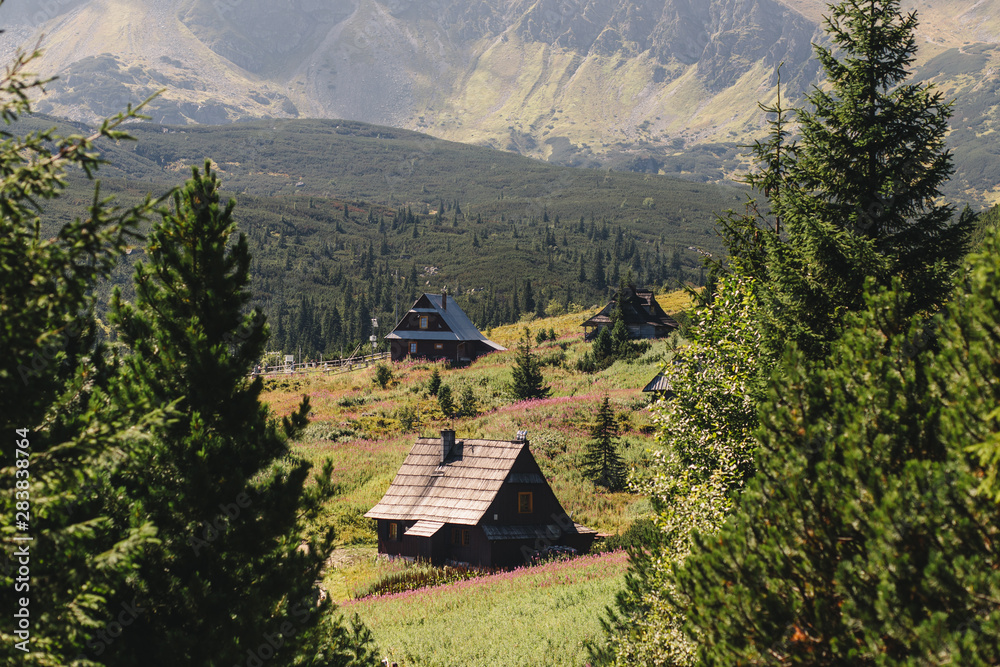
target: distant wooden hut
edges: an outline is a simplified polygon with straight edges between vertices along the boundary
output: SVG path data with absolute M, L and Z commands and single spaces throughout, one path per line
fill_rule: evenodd
M 391 333 L 384 337 L 390 342 L 391 360 L 398 361 L 408 357 L 436 359 L 445 359 L 458 364 L 466 363 L 488 352 L 505 350 L 505 348 L 487 339 L 472 323 L 461 308 L 445 293 L 439 294 L 423 294 L 403 317 Z
M 665 398 L 673 395 L 673 389 L 669 379 L 664 372 L 660 372 L 641 390 L 645 393 L 657 393 Z
M 640 339 L 652 339 L 665 337 L 678 328 L 678 323 L 663 311 L 651 290 L 627 287 L 618 292 L 612 300 L 594 316 L 581 324 L 585 330 L 585 338 L 590 339 L 596 336 L 602 328 L 612 326 L 612 318 L 620 300 L 623 319 L 633 338 Z
M 510 441 L 484 440 L 456 440 L 454 431 L 444 430 L 439 438 L 421 438 L 417 440 L 382 500 L 364 516 L 377 520 L 379 553 L 429 561 L 436 564 L 452 562 L 484 567 L 515 567 L 528 561 L 536 551 L 553 546 L 570 546 L 582 554 L 588 551 L 597 535 L 595 531 L 575 523 L 568 517 L 541 472 L 524 437 Z

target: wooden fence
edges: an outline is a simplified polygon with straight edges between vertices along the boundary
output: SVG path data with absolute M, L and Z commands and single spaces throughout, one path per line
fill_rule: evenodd
M 381 352 L 376 354 L 359 356 L 349 358 L 326 361 L 307 362 L 295 364 L 282 364 L 255 369 L 251 375 L 254 376 L 261 375 L 266 377 L 270 376 L 295 375 L 316 373 L 327 374 L 340 374 L 362 369 L 389 358 L 389 352 Z

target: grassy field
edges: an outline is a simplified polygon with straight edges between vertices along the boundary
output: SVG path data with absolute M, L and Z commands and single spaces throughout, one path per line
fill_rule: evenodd
M 585 642 L 600 638 L 600 617 L 621 586 L 627 560 L 623 554 L 605 554 L 376 598 L 361 598 L 376 583 L 403 573 L 419 573 L 426 565 L 384 560 L 376 555 L 374 523 L 362 516 L 382 497 L 417 436 L 435 437 L 442 428 L 455 428 L 459 437 L 509 439 L 526 428 L 532 452 L 561 503 L 574 520 L 607 535 L 619 533 L 651 511 L 648 497 L 626 492 L 611 493 L 590 483 L 580 470 L 597 406 L 606 394 L 619 416 L 621 453 L 631 468 L 642 469 L 656 444 L 648 397 L 640 389 L 658 372 L 673 343 L 655 340 L 648 351 L 630 363 L 620 361 L 592 376 L 575 370 L 575 363 L 592 345 L 582 339 L 581 323 L 595 312 L 589 310 L 495 328 L 485 334 L 510 350 L 489 355 L 459 370 L 428 362 L 391 363 L 393 379 L 384 390 L 374 383 L 374 367 L 345 374 L 283 376 L 266 380 L 265 400 L 278 416 L 292 412 L 305 394 L 313 406 L 310 424 L 296 450 L 318 465 L 330 457 L 341 493 L 326 509 L 325 523 L 337 528 L 338 545 L 329 561 L 322 586 L 349 613 L 358 613 L 372 630 L 384 655 L 403 665 L 583 665 L 586 659 Z M 532 331 L 533 350 L 544 363 L 543 374 L 552 391 L 548 399 L 514 402 L 507 392 L 515 346 L 526 326 Z M 425 387 L 435 369 L 456 398 L 471 387 L 478 404 L 478 415 L 447 419 Z M 658 297 L 666 312 L 677 313 L 691 306 L 687 293 L 675 292 Z M 535 332 L 554 330 L 557 340 L 534 344 Z
M 600 637 L 600 617 L 622 585 L 627 562 L 624 552 L 613 552 L 496 574 L 448 585 L 344 603 L 341 609 L 348 614 L 357 613 L 372 630 L 383 655 L 403 667 L 539 666 L 584 665 L 587 658 L 585 642 Z
M 607 535 L 620 532 L 649 511 L 648 499 L 631 493 L 604 491 L 584 478 L 580 470 L 594 414 L 600 401 L 607 395 L 618 414 L 621 428 L 621 453 L 630 467 L 642 467 L 655 444 L 648 397 L 640 389 L 657 373 L 671 343 L 655 340 L 647 352 L 632 362 L 619 361 L 604 371 L 590 375 L 574 370 L 575 363 L 591 346 L 582 340 L 581 323 L 594 312 L 586 311 L 496 328 L 484 333 L 510 350 L 482 357 L 466 368 L 454 369 L 430 362 L 392 363 L 393 381 L 383 390 L 374 383 L 374 367 L 340 375 L 283 376 L 266 380 L 264 399 L 278 416 L 291 413 L 305 394 L 312 404 L 311 422 L 297 450 L 317 465 L 327 458 L 334 460 L 335 478 L 343 493 L 328 509 L 328 520 L 336 526 L 340 545 L 375 543 L 373 524 L 362 515 L 381 498 L 417 436 L 436 436 L 442 428 L 453 428 L 461 438 L 511 439 L 518 430 L 526 429 L 534 455 L 567 512 L 577 521 Z M 542 329 L 555 331 L 556 340 L 532 346 L 544 365 L 543 373 L 552 390 L 549 399 L 513 402 L 508 392 L 514 348 L 526 325 L 534 333 Z M 470 387 L 478 405 L 477 416 L 447 418 L 425 387 L 435 369 L 441 373 L 442 384 L 450 387 L 456 400 Z M 687 307 L 687 294 L 678 292 L 660 297 L 667 312 L 677 312 Z

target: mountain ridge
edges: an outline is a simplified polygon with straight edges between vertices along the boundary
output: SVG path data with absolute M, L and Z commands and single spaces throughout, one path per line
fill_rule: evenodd
M 783 93 L 793 99 L 818 81 L 811 43 L 824 37 L 818 23 L 825 9 L 815 0 L 511 0 L 467 2 L 456 0 L 290 0 L 279 8 L 264 0 L 55 0 L 34 11 L 25 3 L 9 0 L 0 9 L 0 22 L 13 28 L 0 44 L 3 55 L 32 43 L 40 31 L 49 34 L 41 73 L 59 76 L 38 110 L 89 123 L 164 87 L 166 91 L 150 108 L 155 121 L 167 124 L 224 123 L 253 118 L 342 118 L 416 130 L 442 138 L 512 151 L 574 166 L 602 166 L 670 173 L 670 161 L 693 147 L 704 147 L 689 176 L 718 181 L 734 172 L 710 157 L 710 147 L 751 143 L 766 130 L 758 103 L 773 100 L 781 62 Z M 989 101 L 1000 71 L 1000 0 L 923 2 L 917 74 L 959 99 L 954 126 L 959 133 L 975 125 L 974 136 L 959 134 L 953 143 L 960 170 L 954 191 L 975 201 L 1000 199 L 992 169 L 980 169 L 985 149 L 990 161 L 999 152 L 990 136 L 1000 123 L 1000 112 Z

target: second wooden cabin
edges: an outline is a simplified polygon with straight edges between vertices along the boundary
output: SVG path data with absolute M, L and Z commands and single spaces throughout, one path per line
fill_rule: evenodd
M 567 546 L 586 554 L 596 537 L 596 531 L 575 523 L 565 512 L 543 475 L 530 450 L 527 438 L 521 434 L 513 441 L 483 440 L 456 440 L 454 431 L 444 430 L 439 438 L 421 438 L 417 440 L 382 500 L 364 516 L 378 520 L 378 553 L 428 561 L 435 564 L 459 563 L 482 567 L 514 567 L 528 563 L 536 552 L 552 546 Z

